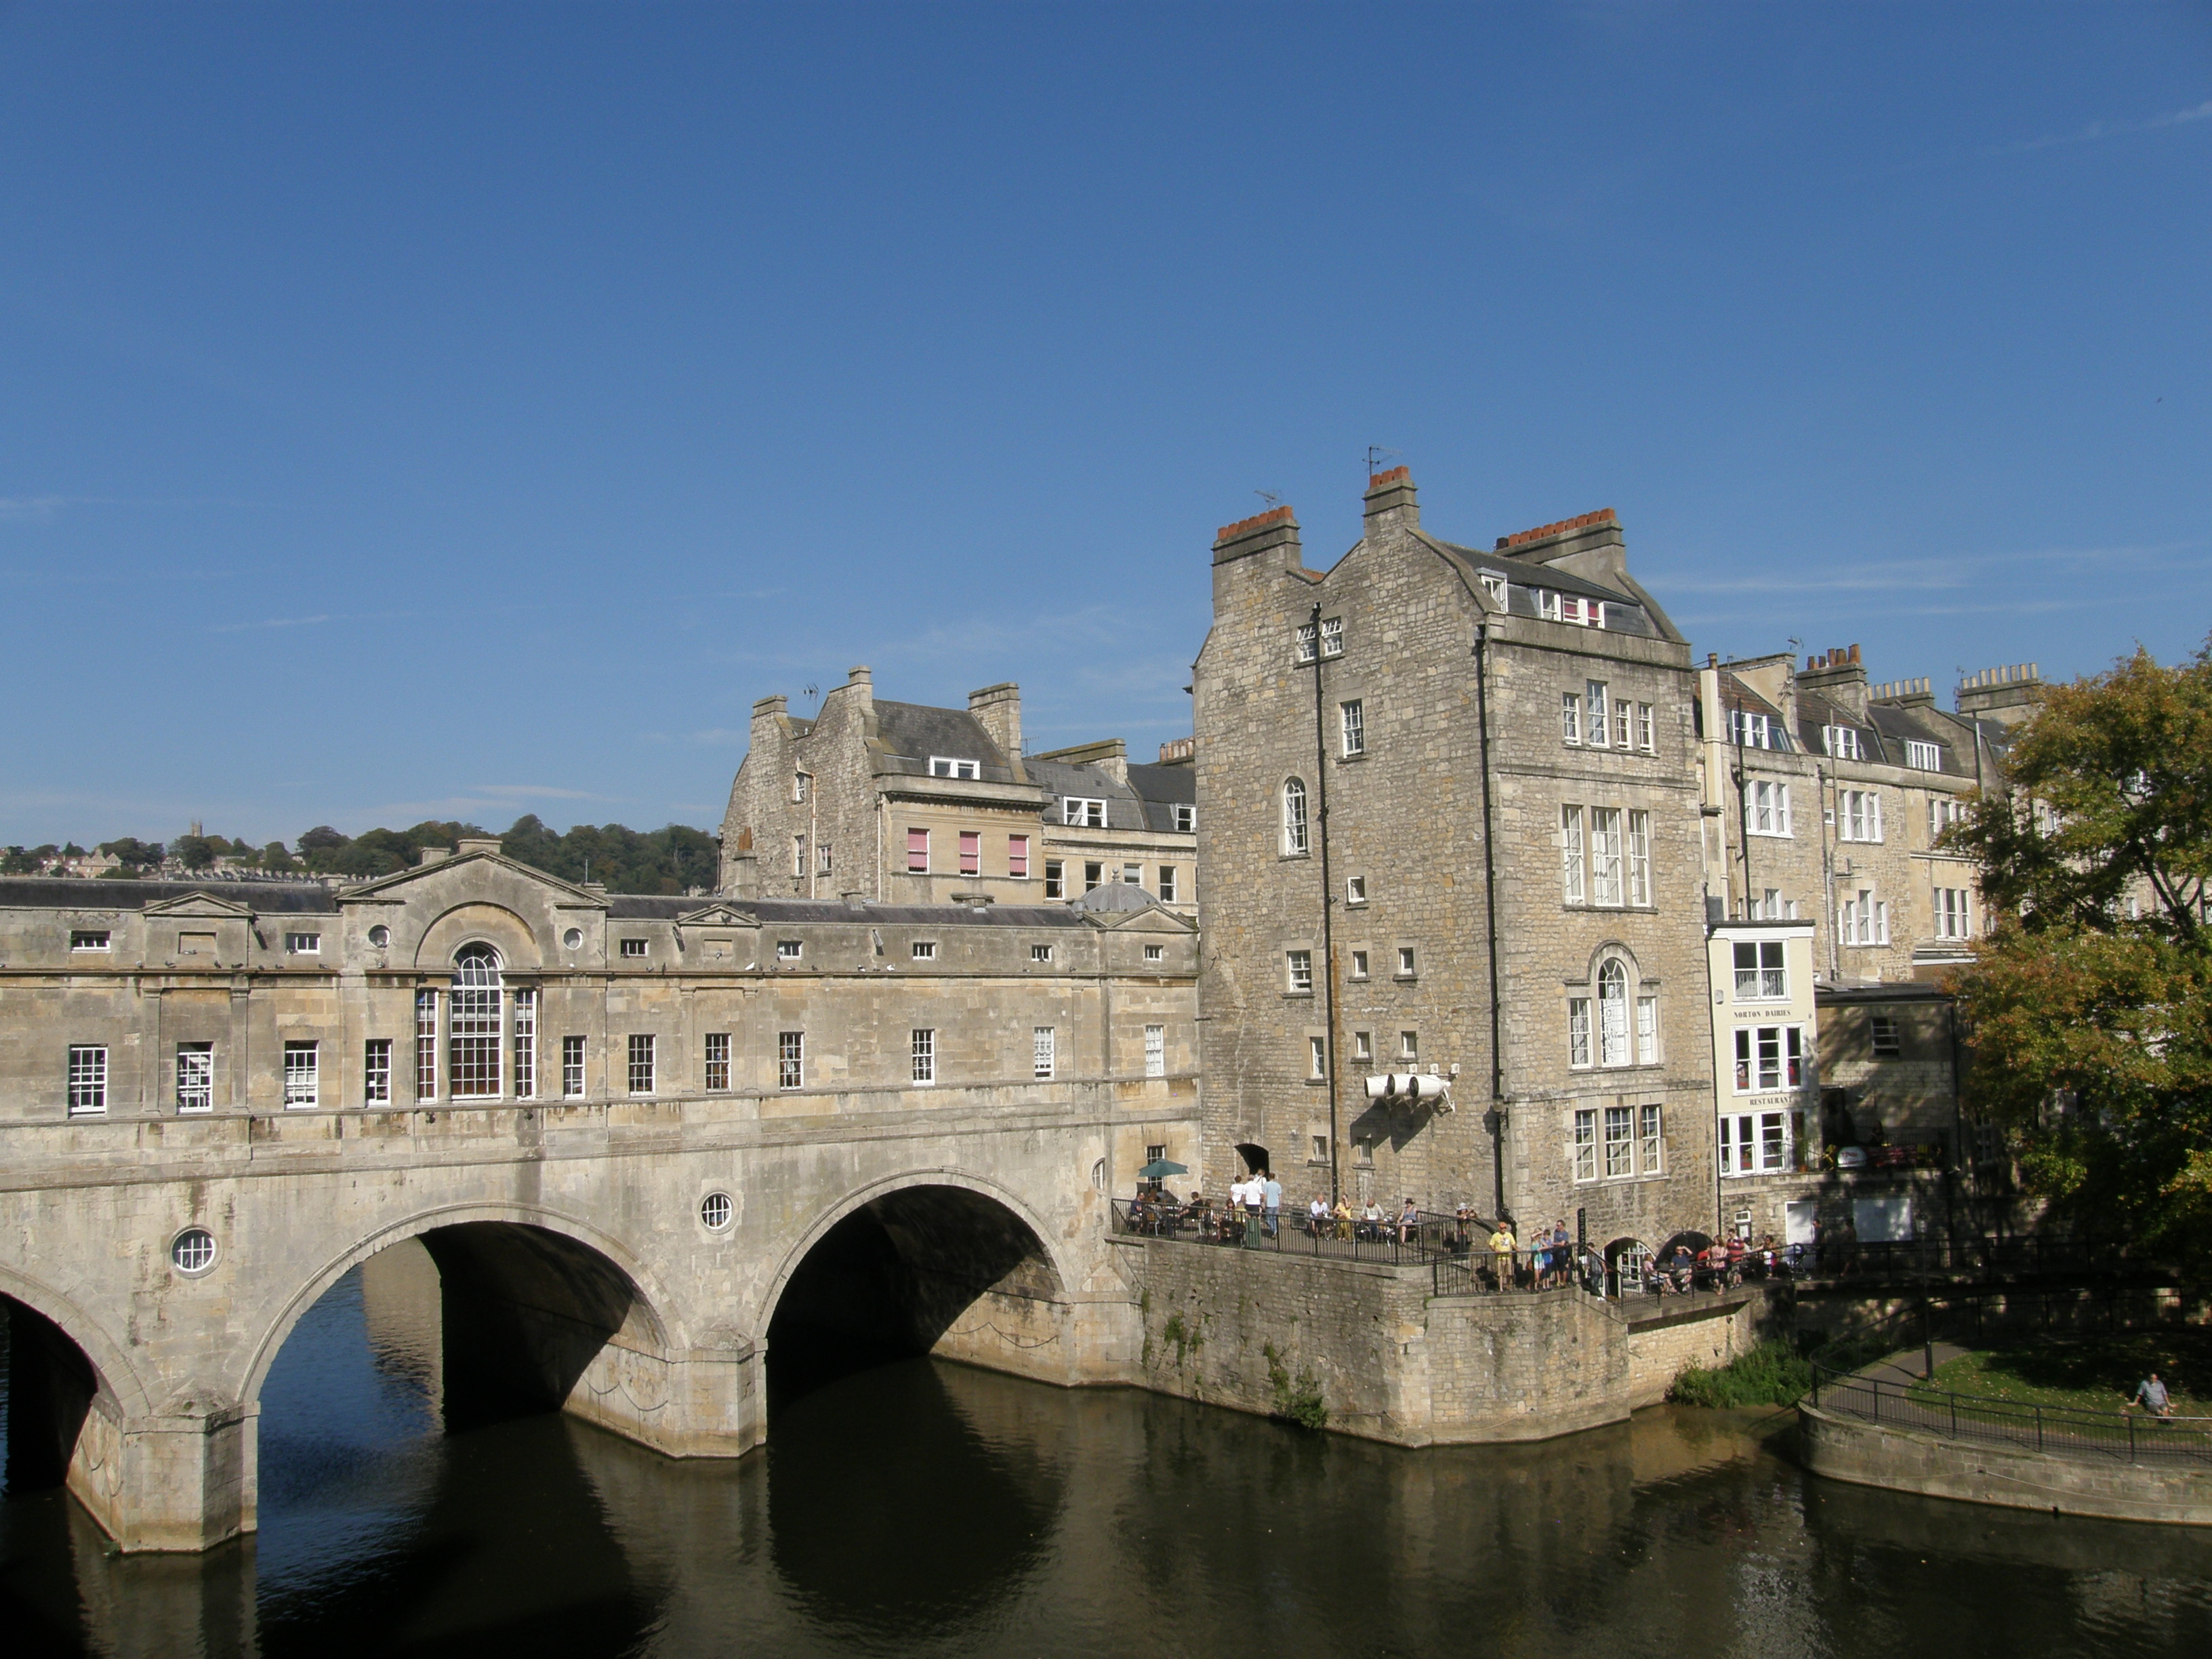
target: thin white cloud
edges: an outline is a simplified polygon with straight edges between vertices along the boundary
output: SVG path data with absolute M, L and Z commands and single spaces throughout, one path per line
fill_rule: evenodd
M 28 497 L 0 498 L 0 521 L 20 522 L 46 522 L 56 518 L 63 507 L 81 503 L 84 499 L 56 495 Z
M 2075 131 L 1987 148 L 1984 155 L 1997 156 L 2029 153 L 2052 148 L 2092 143 L 2107 138 L 2159 131 L 2212 119 L 2212 100 L 2197 106 L 2142 120 L 2129 122 L 2093 122 Z
M 507 799 L 544 799 L 600 801 L 614 799 L 592 793 L 549 786 L 523 785 L 479 785 L 471 786 L 473 791 L 483 795 Z
M 1781 592 L 1940 592 L 1990 581 L 1996 574 L 2028 565 L 2094 568 L 2121 564 L 2134 571 L 2193 565 L 2202 556 L 2194 544 L 2051 549 L 1985 554 L 1931 555 L 1916 558 L 1831 562 L 1816 570 L 1772 567 L 1755 574 L 1703 575 L 1656 573 L 1641 580 L 1664 605 L 1670 593 L 1711 595 Z

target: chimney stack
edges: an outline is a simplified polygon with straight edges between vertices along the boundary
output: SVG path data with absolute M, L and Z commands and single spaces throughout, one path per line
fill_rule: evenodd
M 1403 528 L 1415 531 L 1420 526 L 1416 489 L 1407 466 L 1402 465 L 1370 477 L 1364 498 L 1365 534 L 1374 534 L 1378 529 Z
M 1022 752 L 1021 708 L 1018 684 L 1009 681 L 977 690 L 969 693 L 969 709 L 1012 765 L 1018 766 Z

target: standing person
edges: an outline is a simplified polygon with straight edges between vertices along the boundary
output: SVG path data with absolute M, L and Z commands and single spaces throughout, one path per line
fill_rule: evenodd
M 1264 1172 L 1263 1196 L 1265 1214 L 1265 1231 L 1269 1237 L 1278 1237 L 1279 1231 L 1279 1219 L 1283 1192 L 1282 1185 L 1271 1170 Z
M 2169 1391 L 2158 1373 L 2154 1370 L 2138 1386 L 2130 1405 L 2140 1404 L 2160 1418 L 2171 1417 L 2172 1410 Z
M 1510 1288 L 1513 1281 L 1515 1257 L 1517 1247 L 1509 1220 L 1501 1217 L 1487 1243 L 1492 1253 L 1498 1290 L 1501 1292 Z
M 1257 1248 L 1261 1235 L 1261 1217 L 1265 1192 L 1265 1185 L 1261 1172 L 1255 1170 L 1248 1177 L 1244 1185 L 1245 1243 L 1249 1247 Z
M 1563 1218 L 1555 1220 L 1551 1236 L 1550 1265 L 1555 1285 L 1560 1287 L 1565 1286 L 1571 1280 L 1571 1240 Z

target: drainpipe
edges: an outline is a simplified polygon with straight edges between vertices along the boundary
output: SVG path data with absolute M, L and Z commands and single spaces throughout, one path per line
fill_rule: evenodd
M 1503 1133 L 1505 1122 L 1504 1092 L 1503 1085 L 1502 1041 L 1491 757 L 1487 718 L 1486 648 L 1490 640 L 1487 620 L 1477 624 L 1475 652 L 1478 690 L 1479 744 L 1482 783 L 1486 935 L 1490 1000 L 1491 1106 L 1486 1116 L 1492 1137 L 1494 1206 L 1499 1218 L 1506 1215 L 1504 1186 Z
M 1824 767 L 1816 763 L 1816 805 L 1821 842 L 1826 916 L 1821 927 L 1830 941 L 1832 984 L 1840 979 L 1840 958 L 1833 855 L 1830 833 L 1830 780 Z M 1839 801 L 1834 804 L 1839 811 Z
M 1322 976 L 1325 1028 L 1324 1046 L 1328 1096 L 1332 1206 L 1341 1197 L 1338 1077 L 1338 1042 L 1333 933 L 1333 891 L 1328 833 L 1328 757 L 1323 693 L 1323 649 L 1321 629 L 1322 605 L 1317 600 L 1310 612 L 1315 648 L 1314 669 L 1315 679 L 1314 702 L 1316 753 L 1316 821 L 1322 890 Z
M 1736 734 L 1736 763 L 1733 772 L 1738 798 L 1739 844 L 1743 875 L 1743 917 L 1749 920 L 1754 914 L 1753 889 L 1747 824 L 1747 782 L 1745 766 L 1742 721 L 1738 721 Z

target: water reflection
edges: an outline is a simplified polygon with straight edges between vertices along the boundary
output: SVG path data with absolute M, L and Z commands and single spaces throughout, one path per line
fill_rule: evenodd
M 54 1493 L 11 1495 L 1 1510 L 0 1614 L 11 1652 L 445 1653 L 520 1646 L 547 1655 L 1114 1654 L 1281 1649 L 1344 1659 L 1384 1654 L 1779 1656 L 2160 1655 L 2212 1650 L 2212 1540 L 2194 1533 L 1973 1509 L 1810 1481 L 1774 1451 L 1772 1419 L 1656 1411 L 1615 1427 L 1542 1445 L 1399 1452 L 1125 1391 L 1070 1393 L 919 1359 L 830 1382 L 779 1413 L 768 1453 L 740 1462 L 673 1462 L 555 1415 L 441 1437 L 431 1351 L 381 1292 L 351 1281 L 324 1301 L 287 1348 L 264 1400 L 263 1534 L 205 1559 L 112 1558 L 83 1518 Z

